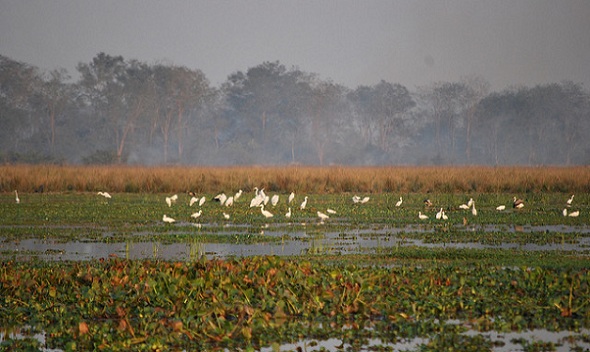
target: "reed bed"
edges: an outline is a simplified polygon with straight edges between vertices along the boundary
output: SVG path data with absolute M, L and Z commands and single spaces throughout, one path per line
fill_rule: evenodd
M 111 192 L 146 193 L 165 193 L 191 191 L 199 193 L 234 192 L 241 189 L 247 193 L 257 187 L 269 191 L 287 193 L 291 192 L 324 194 L 350 192 L 375 193 L 393 192 L 400 193 L 477 193 L 590 192 L 590 166 L 562 167 L 545 167 L 431 166 L 351 167 L 341 166 L 319 167 L 306 166 L 190 167 L 101 166 L 17 165 L 2 165 L 0 169 L 0 192 L 40 192 L 64 192 L 68 191 L 93 192 L 104 190 Z

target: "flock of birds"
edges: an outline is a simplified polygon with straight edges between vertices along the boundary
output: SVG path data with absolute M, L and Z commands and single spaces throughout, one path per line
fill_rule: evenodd
M 263 188 L 254 187 L 255 195 L 250 202 L 250 208 L 259 207 L 262 215 L 266 218 L 271 218 L 275 215 L 264 207 L 270 203 L 274 208 L 279 202 L 280 197 L 277 193 L 271 197 L 266 194 Z M 221 193 L 212 198 L 222 206 L 231 207 L 242 195 L 244 191 L 240 190 L 232 196 L 228 197 L 225 193 Z M 567 199 L 565 207 L 562 211 L 564 217 L 577 217 L 581 214 L 579 210 L 570 212 L 568 210 L 572 205 L 574 198 L 573 194 Z M 201 208 L 207 200 L 205 196 L 198 198 L 194 192 L 188 192 L 190 197 L 189 206 L 191 207 L 196 204 Z M 459 209 L 466 210 L 471 210 L 472 216 L 477 216 L 478 212 L 475 206 L 475 201 L 471 197 L 466 204 L 459 205 Z M 335 210 L 327 208 L 326 213 L 317 210 L 317 215 L 321 223 L 329 219 L 331 215 L 338 214 Z M 288 211 L 285 215 L 286 218 L 291 218 L 292 214 L 292 209 L 290 205 L 294 201 L 295 193 L 291 192 L 287 199 Z M 352 197 L 353 203 L 364 204 L 370 201 L 370 197 L 366 196 L 362 198 L 356 195 Z M 524 201 L 514 196 L 512 206 L 515 209 L 522 209 L 525 205 Z M 164 199 L 169 208 L 178 201 L 178 194 L 174 195 Z M 437 220 L 448 220 L 448 217 L 441 207 L 435 216 Z M 300 211 L 306 209 L 309 196 L 305 196 L 299 206 Z M 166 223 L 175 223 L 175 219 L 164 214 L 161 220 Z M 100 191 L 96 194 L 110 200 L 113 197 L 107 192 Z M 191 218 L 198 219 L 202 214 L 202 209 L 190 214 Z M 428 220 L 429 216 L 419 211 L 417 216 L 421 220 Z M 427 207 L 432 207 L 433 203 L 429 199 L 425 199 L 423 204 Z M 400 196 L 399 200 L 395 204 L 396 207 L 401 207 L 403 203 L 403 197 Z M 496 207 L 496 211 L 502 211 L 506 209 L 506 205 L 500 205 Z M 15 192 L 15 200 L 18 205 L 20 201 L 17 189 Z M 226 212 L 222 212 L 225 219 L 230 219 L 230 214 Z

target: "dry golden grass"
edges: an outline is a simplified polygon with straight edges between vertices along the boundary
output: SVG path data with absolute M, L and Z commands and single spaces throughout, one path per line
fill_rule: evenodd
M 250 191 L 257 187 L 273 192 L 324 193 L 358 192 L 369 193 L 393 192 L 402 193 L 416 193 L 437 192 L 441 193 L 558 192 L 590 192 L 590 166 L 570 167 L 492 167 L 480 166 L 458 167 L 451 166 L 433 167 L 348 167 L 342 166 L 322 167 L 300 166 L 268 167 L 153 167 L 121 166 L 67 166 L 45 165 L 0 165 L 0 192 L 11 192 L 16 189 L 22 192 L 32 192 L 43 184 L 45 192 L 82 191 L 137 192 L 160 193 L 181 192 L 191 190 L 199 193 L 234 192 L 240 189 Z

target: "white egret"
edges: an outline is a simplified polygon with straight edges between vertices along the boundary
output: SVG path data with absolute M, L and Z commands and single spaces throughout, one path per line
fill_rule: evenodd
M 516 197 L 514 197 L 513 200 L 513 208 L 517 208 L 519 209 L 524 207 L 524 202 L 523 200 Z
M 440 208 L 440 211 L 436 213 L 436 219 L 440 220 L 442 218 L 443 212 L 443 208 Z
M 446 215 L 444 211 L 442 213 L 442 219 L 444 220 L 448 220 L 448 216 Z
M 166 197 L 166 199 L 165 199 L 168 206 L 171 207 L 172 203 L 172 199 L 170 197 Z
M 267 195 L 264 196 L 264 202 L 263 200 L 264 205 L 267 205 L 270 200 L 270 197 Z
M 396 207 L 400 207 L 401 206 L 403 202 L 403 197 L 402 199 L 401 195 L 399 200 L 395 205 Z
M 202 214 L 202 209 L 200 210 L 199 211 L 192 214 L 191 213 L 191 217 L 197 219 L 195 218 L 199 218 Z
M 337 212 L 335 210 L 328 208 L 327 211 L 327 213 L 332 214 L 336 214 Z
M 505 210 L 506 206 L 504 205 L 499 205 L 501 206 L 497 206 L 496 209 L 496 210 L 501 211 Z
M 467 204 L 470 208 L 472 206 L 474 202 L 473 198 L 470 198 L 470 199 Z
M 367 196 L 365 197 L 361 200 L 360 201 L 361 204 L 367 203 L 370 199 L 371 198 Z
M 179 195 L 175 194 L 174 195 L 170 197 L 172 201 L 172 202 L 176 202 L 178 198 L 178 196 Z
M 224 212 L 223 211 L 223 215 L 225 219 L 230 219 L 230 215 Z
M 194 204 L 198 202 L 200 200 L 197 197 L 193 196 L 192 196 L 190 200 L 189 205 L 190 206 L 192 207 L 193 205 Z
M 304 201 L 301 203 L 300 208 L 301 210 L 305 209 L 307 204 L 308 198 L 308 196 L 305 196 Z
M 424 202 L 425 206 L 433 206 L 433 203 L 429 200 L 431 199 L 425 199 Z
M 263 202 L 264 201 L 264 197 L 260 196 L 260 194 L 258 194 L 252 199 L 250 203 L 250 207 L 256 207 L 260 206 Z
M 564 217 L 568 215 L 567 207 L 566 209 L 565 207 L 562 211 L 562 213 Z
M 206 201 L 206 197 L 204 196 L 202 196 L 199 201 L 199 206 L 202 206 Z
M 167 216 L 168 215 L 164 214 L 162 220 L 164 221 L 162 222 L 170 223 L 174 223 L 176 220 L 172 218 Z
M 292 191 L 288 198 L 288 204 L 289 204 L 293 201 L 295 197 L 295 193 L 293 192 Z
M 579 209 L 578 211 L 575 211 L 568 214 L 569 217 L 578 217 L 580 213 Z
M 460 209 L 467 210 L 471 207 L 470 206 L 466 204 L 461 204 L 459 207 Z
M 243 191 L 241 188 L 234 196 L 234 201 L 237 201 L 241 196 L 243 192 Z
M 274 216 L 272 213 L 267 210 L 264 209 L 264 204 L 262 204 L 261 206 L 260 204 L 261 210 L 262 215 L 266 217 L 266 218 L 270 218 Z
M 571 206 L 572 203 L 574 198 L 574 194 L 572 194 L 570 198 L 566 201 L 568 207 Z
M 360 202 L 361 198 L 358 196 L 356 195 L 352 197 L 353 202 L 356 203 Z
M 428 216 L 424 214 L 421 213 L 421 211 L 419 211 L 419 215 L 418 216 L 420 220 L 424 220 L 428 219 Z
M 109 199 L 112 198 L 110 194 L 108 192 L 104 192 L 100 191 L 96 194 L 102 196 Z
M 475 202 L 473 202 L 472 205 L 472 214 L 473 216 L 477 216 L 477 209 L 475 207 Z
M 329 216 L 328 215 L 323 213 L 319 211 L 317 211 L 317 214 L 321 221 L 323 221 L 329 219 Z
M 276 194 L 271 198 L 271 202 L 272 206 L 276 206 L 278 204 L 279 200 L 279 196 L 280 195 Z
M 227 195 L 224 194 L 226 193 L 221 193 L 217 195 L 212 199 L 219 202 L 221 204 L 219 205 L 224 205 L 227 199 Z
M 234 202 L 234 198 L 235 197 L 231 196 L 230 197 L 229 196 L 225 202 L 225 206 L 228 207 L 232 206 Z
M 15 190 L 15 201 L 18 205 L 20 202 L 20 198 L 19 198 L 17 190 Z
M 290 218 L 292 214 L 291 210 L 291 206 L 290 208 L 289 206 L 288 211 L 285 215 L 286 218 Z

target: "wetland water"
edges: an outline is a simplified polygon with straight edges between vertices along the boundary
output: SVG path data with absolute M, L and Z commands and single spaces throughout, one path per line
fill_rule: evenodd
M 112 256 L 134 259 L 190 260 L 204 255 L 209 258 L 223 258 L 237 256 L 273 255 L 288 256 L 307 254 L 365 254 L 376 253 L 402 246 L 420 246 L 432 248 L 439 247 L 475 249 L 490 248 L 530 250 L 534 251 L 553 250 L 586 252 L 590 250 L 590 226 L 551 225 L 547 226 L 518 226 L 496 225 L 454 226 L 451 231 L 463 234 L 458 240 L 453 238 L 432 240 L 440 231 L 439 227 L 427 225 L 411 225 L 400 227 L 374 225 L 353 229 L 349 226 L 346 230 L 334 231 L 328 227 L 316 226 L 291 228 L 282 224 L 278 226 L 267 225 L 258 227 L 255 232 L 253 226 L 239 225 L 226 225 L 220 230 L 217 224 L 203 224 L 198 228 L 188 222 L 174 225 L 178 234 L 189 234 L 178 241 L 151 241 L 144 233 L 130 234 L 125 242 L 88 240 L 81 239 L 69 241 L 51 239 L 31 238 L 15 241 L 0 241 L 0 253 L 3 258 L 17 257 L 22 259 L 34 257 L 44 260 L 87 260 L 105 258 Z M 470 238 L 469 233 L 488 234 L 513 234 L 517 233 L 563 235 L 577 234 L 576 238 L 546 243 L 540 243 L 503 241 L 491 243 Z M 231 239 L 234 235 L 258 237 L 254 243 L 237 243 Z M 217 237 L 218 241 L 208 241 L 205 235 L 214 233 Z M 224 241 L 218 238 L 224 236 L 228 238 Z

